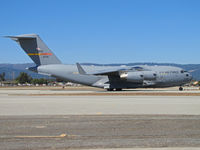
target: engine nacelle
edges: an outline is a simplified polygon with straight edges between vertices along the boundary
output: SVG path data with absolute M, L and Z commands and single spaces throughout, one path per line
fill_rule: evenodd
M 145 80 L 155 80 L 157 76 L 157 74 L 155 72 L 151 71 L 141 71 L 142 75 L 143 73 L 144 79 Z
M 124 73 L 120 75 L 120 78 L 124 80 L 126 80 L 130 82 L 142 83 L 144 79 L 143 74 L 140 72 L 126 72 L 128 73 Z
M 122 73 L 120 76 L 121 79 L 126 80 L 130 82 L 141 83 L 145 80 L 155 80 L 156 78 L 156 73 L 152 71 L 139 71 L 137 72 L 130 72 Z

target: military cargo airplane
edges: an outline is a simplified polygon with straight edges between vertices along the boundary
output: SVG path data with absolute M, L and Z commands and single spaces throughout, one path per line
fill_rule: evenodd
M 62 64 L 61 62 L 49 48 L 45 44 L 38 35 L 34 34 L 23 34 L 25 35 L 11 36 L 5 36 L 10 38 L 18 43 L 21 47 L 33 61 L 37 66 L 28 68 L 30 70 L 42 74 L 50 76 L 64 80 L 85 85 L 107 89 L 109 91 L 114 91 L 112 90 L 121 91 L 122 89 L 133 88 L 149 88 L 147 87 L 155 88 L 179 86 L 179 90 L 183 90 L 182 86 L 187 83 L 191 81 L 192 77 L 189 72 L 177 67 L 169 66 L 149 66 L 145 65 L 133 66 L 119 66 L 115 67 L 111 66 L 82 66 L 78 63 L 75 65 L 70 65 Z

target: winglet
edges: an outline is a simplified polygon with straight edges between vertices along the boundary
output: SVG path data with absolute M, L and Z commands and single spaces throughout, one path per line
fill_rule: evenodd
M 83 69 L 79 63 L 76 63 L 78 70 L 79 74 L 86 74 L 85 70 Z

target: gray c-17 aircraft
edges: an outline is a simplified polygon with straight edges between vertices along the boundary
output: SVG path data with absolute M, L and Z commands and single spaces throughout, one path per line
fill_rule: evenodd
M 133 66 L 114 66 L 116 67 L 110 66 L 82 66 L 78 63 L 75 65 L 70 65 L 62 64 L 61 62 L 49 48 L 45 44 L 38 35 L 34 34 L 23 34 L 25 35 L 11 36 L 5 36 L 17 42 L 33 61 L 37 66 L 28 68 L 29 70 L 42 74 L 50 76 L 64 80 L 89 86 L 103 88 L 109 91 L 114 91 L 112 90 L 121 91 L 122 89 L 135 88 L 149 88 L 147 87 L 156 88 L 179 86 L 179 90 L 183 90 L 182 86 L 187 83 L 189 83 L 192 79 L 190 73 L 180 68 L 171 66 L 149 66 L 145 65 Z

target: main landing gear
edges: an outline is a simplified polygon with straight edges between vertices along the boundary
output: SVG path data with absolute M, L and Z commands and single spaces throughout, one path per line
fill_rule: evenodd
M 113 91 L 114 89 L 113 88 L 109 88 L 109 89 L 106 90 L 108 91 Z
M 114 91 L 114 88 L 110 88 L 108 89 L 106 90 L 108 91 Z M 120 88 L 116 88 L 115 91 L 122 91 L 122 89 Z
M 183 87 L 179 87 L 179 91 L 183 91 Z
M 122 91 L 122 89 L 120 88 L 116 88 L 116 91 Z

